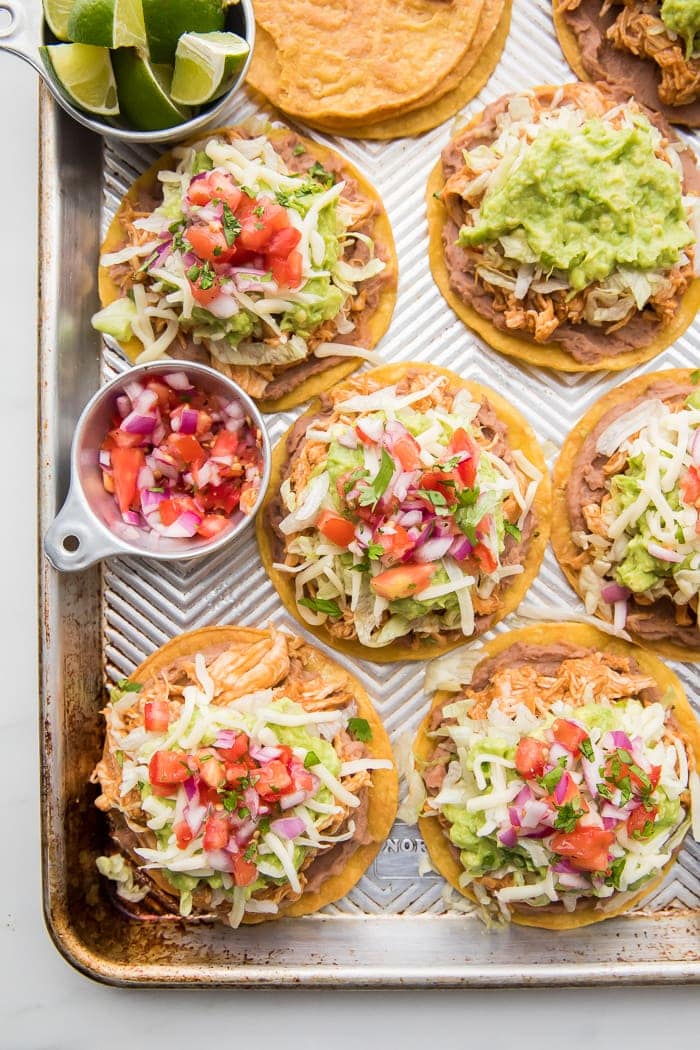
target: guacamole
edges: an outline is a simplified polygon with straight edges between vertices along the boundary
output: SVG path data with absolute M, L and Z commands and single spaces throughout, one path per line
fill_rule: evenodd
M 522 262 L 536 262 L 544 272 L 566 271 L 572 288 L 578 291 L 596 281 L 603 281 L 622 266 L 644 271 L 669 268 L 678 262 L 682 249 L 695 240 L 687 222 L 679 177 L 670 165 L 655 156 L 651 125 L 642 117 L 636 117 L 632 126 L 615 129 L 598 119 L 589 119 L 579 129 L 544 128 L 522 154 L 519 163 L 486 191 L 475 226 L 462 226 L 458 240 L 460 247 L 474 246 L 508 237 L 508 256 Z
M 686 49 L 686 59 L 690 58 L 697 49 L 696 40 L 700 34 L 700 0 L 663 0 L 661 7 L 661 17 L 668 29 L 677 34 L 685 41 Z

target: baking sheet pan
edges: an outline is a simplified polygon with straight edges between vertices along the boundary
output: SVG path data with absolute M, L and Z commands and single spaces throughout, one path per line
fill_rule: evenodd
M 455 910 L 454 894 L 421 861 L 425 848 L 416 829 L 397 822 L 374 864 L 349 896 L 314 916 L 234 930 L 201 922 L 135 920 L 116 907 L 93 863 L 105 844 L 102 816 L 92 806 L 96 791 L 86 782 L 101 748 L 101 707 L 105 679 L 121 678 L 162 642 L 185 629 L 216 623 L 297 625 L 288 618 L 261 566 L 252 537 L 201 561 L 172 565 L 122 558 L 80 574 L 59 576 L 41 556 L 40 653 L 44 905 L 48 928 L 59 950 L 83 973 L 121 985 L 193 985 L 470 986 L 700 982 L 700 846 L 688 844 L 667 880 L 641 910 L 597 926 L 559 934 L 519 927 L 490 933 L 472 913 Z M 89 318 L 97 306 L 96 275 L 100 237 L 128 184 L 152 161 L 152 150 L 106 144 L 70 121 L 41 91 L 39 387 L 39 532 L 44 532 L 67 491 L 70 439 L 80 410 L 99 384 L 125 368 L 124 361 L 90 329 Z M 435 287 L 428 269 L 424 195 L 426 177 L 453 128 L 450 122 L 419 138 L 382 143 L 317 137 L 346 153 L 375 183 L 387 206 L 397 242 L 400 269 L 399 296 L 392 326 L 378 349 L 385 360 L 426 360 L 498 389 L 526 414 L 552 460 L 570 426 L 603 393 L 632 374 L 555 375 L 513 363 L 487 348 L 454 317 Z M 553 34 L 548 0 L 517 0 L 509 42 L 495 74 L 468 111 L 475 112 L 507 90 L 572 79 Z M 394 740 L 415 729 L 427 707 L 422 665 L 354 663 L 353 668 L 373 698 Z M 549 550 L 526 604 L 580 611 Z M 675 345 L 635 373 L 697 364 L 700 339 L 698 320 Z M 698 669 L 673 663 L 693 699 L 697 697 Z M 295 416 L 294 412 L 268 417 L 273 443 Z M 238 104 L 231 122 L 261 112 L 251 96 Z M 518 625 L 512 616 L 499 629 Z

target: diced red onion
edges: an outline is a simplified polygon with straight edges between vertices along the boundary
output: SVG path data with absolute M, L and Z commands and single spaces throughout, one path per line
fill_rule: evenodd
M 689 451 L 694 465 L 700 466 L 700 427 L 697 427 L 694 432 L 689 445 Z
M 563 805 L 566 794 L 569 786 L 570 780 L 568 773 L 564 772 L 554 789 L 554 799 L 557 805 Z
M 155 447 L 162 443 L 166 435 L 166 428 L 161 418 L 155 428 L 151 436 L 151 442 Z
M 188 802 L 191 802 L 197 793 L 198 787 L 196 777 L 190 777 L 184 782 L 183 786 Z
M 182 513 L 170 526 L 164 526 L 157 511 L 147 515 L 148 525 L 161 536 L 168 538 L 192 538 L 196 533 L 202 520 L 202 516 L 190 511 Z
M 608 831 L 613 830 L 617 825 L 618 821 L 614 818 L 607 817 L 603 817 L 602 820 L 603 828 Z
M 631 593 L 628 587 L 622 586 L 614 582 L 608 584 L 601 589 L 601 595 L 604 601 L 611 604 L 628 599 Z
M 137 486 L 139 490 L 152 488 L 156 486 L 154 474 L 150 467 L 146 463 L 140 470 L 137 477 Z
M 398 476 L 394 482 L 393 489 L 394 496 L 403 504 L 407 496 L 409 491 L 414 485 L 420 475 L 420 471 L 402 471 Z
M 558 880 L 560 884 L 568 889 L 577 889 L 584 890 L 590 888 L 590 883 L 581 873 L 565 873 L 560 875 Z
M 648 542 L 646 546 L 649 554 L 653 557 L 669 563 L 681 563 L 684 559 L 684 555 L 671 550 L 653 542 Z
M 611 737 L 615 748 L 622 748 L 631 751 L 632 749 L 632 743 L 629 737 L 625 732 L 619 730 L 615 730 L 610 732 L 609 736 Z
M 270 827 L 273 832 L 283 838 L 288 839 L 292 839 L 303 833 L 305 829 L 304 821 L 298 817 L 287 817 L 280 818 L 271 822 Z
M 255 820 L 258 817 L 260 809 L 260 797 L 257 792 L 253 787 L 249 787 L 244 790 L 243 795 L 244 802 L 250 813 L 251 818 Z
M 473 548 L 471 543 L 467 537 L 459 535 L 453 539 L 449 552 L 456 560 L 461 561 L 467 558 L 472 552 Z
M 122 419 L 126 418 L 132 410 L 132 403 L 128 396 L 124 395 L 119 395 L 116 399 L 116 405 L 117 411 Z
M 120 429 L 127 433 L 144 435 L 152 433 L 158 422 L 157 416 L 152 414 L 146 415 L 141 415 L 133 411 L 120 423 Z
M 357 426 L 360 432 L 361 441 L 364 437 L 369 441 L 376 444 L 380 442 L 384 432 L 384 424 L 382 416 L 378 415 L 373 417 L 364 417 L 358 421 Z
M 139 492 L 142 511 L 147 517 L 157 510 L 159 506 L 167 497 L 164 493 L 153 492 L 150 488 L 144 488 Z
M 255 744 L 251 744 L 249 748 L 249 754 L 254 760 L 265 764 L 279 757 L 282 753 L 280 748 L 272 746 L 262 746 Z
M 299 791 L 280 797 L 280 806 L 282 810 L 286 810 L 300 804 L 310 797 L 310 793 L 300 789 Z
M 218 748 L 220 747 L 226 749 L 232 748 L 237 735 L 234 730 L 219 730 L 214 742 L 214 746 Z
M 549 761 L 554 769 L 559 763 L 560 759 L 565 759 L 567 769 L 573 768 L 573 757 L 571 752 L 556 741 L 551 746 L 549 756 Z M 566 778 L 562 777 L 559 784 Z
M 517 828 L 521 826 L 521 821 L 517 809 L 514 807 L 510 807 L 508 812 L 509 814 L 509 819 L 512 826 Z
M 129 399 L 132 405 L 135 403 L 136 399 L 140 396 L 144 389 L 144 384 L 137 380 L 130 380 L 124 383 L 124 393 Z
M 606 801 L 600 808 L 600 814 L 603 819 L 626 820 L 634 809 L 638 808 L 639 802 L 636 800 L 620 807 L 616 806 L 611 803 Z
M 218 850 L 214 851 L 208 851 L 203 854 L 209 867 L 215 870 L 229 873 L 233 873 L 233 860 L 230 854 L 224 850 Z
M 525 829 L 531 829 L 536 827 L 547 818 L 552 816 L 550 808 L 546 803 L 536 800 L 531 800 L 525 803 L 521 820 L 521 826 Z
M 100 450 L 98 459 L 100 467 L 104 470 L 109 470 L 111 467 L 111 455 L 109 450 Z
M 234 839 L 235 843 L 238 848 L 245 848 L 255 832 L 257 827 L 256 823 L 253 819 L 249 819 L 237 828 L 234 834 Z
M 184 811 L 184 817 L 194 837 L 196 837 L 199 833 L 207 815 L 208 807 L 203 805 L 193 804 L 188 802 L 185 806 Z
M 141 527 L 143 524 L 143 517 L 137 512 L 132 510 L 128 510 L 122 513 L 122 519 L 125 524 L 137 527 Z
M 531 789 L 528 785 L 524 785 L 514 800 L 514 805 L 517 807 L 522 807 L 534 797 Z
M 508 848 L 514 848 L 517 843 L 517 836 L 513 827 L 509 827 L 499 833 L 498 838 L 500 843 Z
M 133 401 L 133 411 L 141 415 L 150 414 L 158 403 L 158 395 L 152 388 L 146 387 L 138 397 Z
M 173 389 L 179 391 L 188 391 L 195 388 L 185 372 L 181 371 L 166 374 L 162 377 L 164 382 Z
M 428 541 L 415 550 L 415 561 L 423 563 L 430 563 L 438 561 L 446 555 L 452 546 L 453 539 L 450 535 L 442 538 L 438 537 Z
M 179 422 L 178 431 L 184 435 L 193 435 L 196 431 L 199 417 L 199 413 L 194 409 L 184 408 L 179 417 L 178 424 Z M 171 419 L 171 425 L 175 430 L 175 423 L 178 417 L 174 415 Z

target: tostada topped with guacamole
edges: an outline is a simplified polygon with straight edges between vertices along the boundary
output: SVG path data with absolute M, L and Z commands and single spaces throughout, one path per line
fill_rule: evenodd
M 265 510 L 258 518 L 258 538 L 264 563 L 285 604 L 306 626 L 337 648 L 376 660 L 419 658 L 479 634 L 506 615 L 521 599 L 539 566 L 548 532 L 549 484 L 541 452 L 526 421 L 497 394 L 441 368 L 413 363 L 375 369 L 333 390 L 292 428 L 273 456 L 273 476 Z
M 694 280 L 699 207 L 700 177 L 693 153 L 658 118 L 624 96 L 586 84 L 568 84 L 505 96 L 492 104 L 450 142 L 430 180 L 428 206 L 431 231 L 431 265 L 438 284 L 457 313 L 498 350 L 531 362 L 571 371 L 626 367 L 656 354 L 688 326 L 700 301 L 700 284 Z
M 396 271 L 393 241 L 388 220 L 376 192 L 350 163 L 331 150 L 283 128 L 268 127 L 257 134 L 245 127 L 224 128 L 197 142 L 175 148 L 141 177 L 127 194 L 108 232 L 101 257 L 100 294 L 104 309 L 93 318 L 94 326 L 118 339 L 137 364 L 166 356 L 202 360 L 227 374 L 267 408 L 291 407 L 353 371 L 386 330 L 394 304 Z

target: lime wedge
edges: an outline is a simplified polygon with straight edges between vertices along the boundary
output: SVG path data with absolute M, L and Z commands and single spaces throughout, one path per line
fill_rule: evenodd
M 63 41 L 67 41 L 70 39 L 68 33 L 68 20 L 71 9 L 73 5 L 73 0 L 43 0 L 44 16 L 49 27 L 56 38 Z
M 77 106 L 91 113 L 105 116 L 118 114 L 119 110 L 115 80 L 110 59 L 109 51 L 105 48 L 77 43 L 62 43 L 41 48 L 42 55 L 65 92 Z
M 132 48 L 121 48 L 113 52 L 112 58 L 121 115 L 131 126 L 139 130 L 154 131 L 178 125 L 189 119 L 191 114 L 187 107 L 177 107 L 169 96 L 172 69 L 168 66 L 150 63 L 140 52 Z
M 132 46 L 146 49 L 146 36 L 142 0 L 74 0 L 68 20 L 68 33 L 71 40 L 78 42 L 111 48 Z
M 232 33 L 214 32 L 210 33 L 187 33 L 181 36 L 177 46 L 171 93 L 176 102 L 191 105 L 200 105 L 220 96 L 230 88 L 248 56 L 250 46 L 244 39 Z
M 143 9 L 150 56 L 152 62 L 173 64 L 178 41 L 181 35 L 188 32 L 207 32 L 223 30 L 225 22 L 225 3 L 221 0 L 160 0 L 143 0 Z

